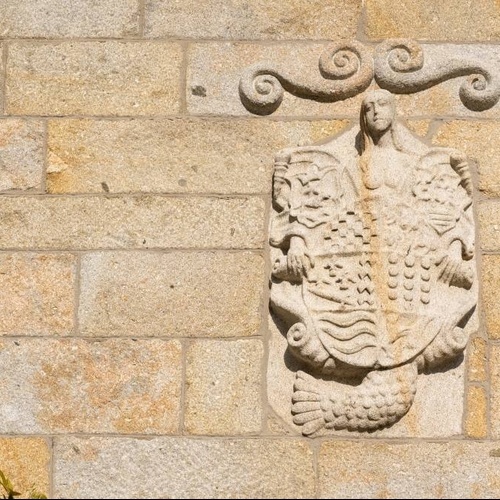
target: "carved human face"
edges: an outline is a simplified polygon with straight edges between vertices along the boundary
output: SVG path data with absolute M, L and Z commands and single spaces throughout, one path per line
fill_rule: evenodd
M 366 123 L 369 132 L 373 135 L 380 135 L 387 131 L 391 126 L 393 122 L 395 114 L 395 106 L 393 97 L 387 91 L 376 91 L 369 94 L 364 100 L 363 105 Z

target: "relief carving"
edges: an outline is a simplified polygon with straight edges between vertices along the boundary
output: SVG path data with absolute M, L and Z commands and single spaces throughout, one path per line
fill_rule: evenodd
M 266 115 L 275 111 L 281 104 L 285 90 L 293 95 L 322 102 L 334 102 L 354 96 L 366 90 L 374 78 L 381 88 L 397 94 L 407 94 L 422 91 L 450 79 L 466 76 L 470 77 L 460 86 L 459 96 L 464 106 L 473 111 L 483 111 L 494 106 L 500 100 L 500 78 L 479 59 L 462 56 L 452 58 L 442 57 L 437 60 L 426 61 L 423 48 L 415 41 L 404 39 L 392 39 L 379 44 L 373 55 L 370 49 L 357 42 L 346 42 L 334 44 L 321 54 L 318 64 L 318 71 L 313 74 L 293 75 L 285 64 L 266 62 L 260 62 L 246 69 L 240 80 L 239 89 L 242 102 L 250 112 L 261 115 Z
M 418 374 L 435 370 L 461 355 L 468 341 L 467 324 L 477 304 L 477 281 L 474 254 L 475 229 L 472 208 L 472 186 L 467 158 L 459 150 L 430 146 L 410 132 L 397 117 L 393 95 L 385 89 L 366 93 L 361 107 L 359 125 L 320 145 L 286 149 L 278 153 L 275 159 L 270 237 L 272 270 L 270 299 L 272 311 L 281 322 L 289 351 L 304 367 L 296 373 L 291 402 L 293 422 L 300 426 L 304 435 L 311 435 L 321 430 L 373 431 L 391 426 L 407 413 L 414 401 Z M 391 80 L 377 53 L 375 64 L 377 82 Z M 404 83 L 393 83 L 392 91 L 404 88 Z

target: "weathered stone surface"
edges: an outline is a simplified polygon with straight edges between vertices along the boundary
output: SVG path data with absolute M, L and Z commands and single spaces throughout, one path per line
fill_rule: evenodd
M 188 112 L 192 114 L 237 115 L 250 115 L 241 102 L 239 91 L 239 83 L 245 69 L 249 66 L 262 61 L 278 62 L 289 70 L 299 82 L 305 73 L 319 74 L 318 65 L 319 56 L 330 44 L 318 43 L 303 44 L 283 43 L 268 45 L 243 43 L 225 43 L 195 44 L 191 45 L 188 54 L 187 95 Z M 357 118 L 356 110 L 361 99 L 359 96 L 334 103 L 321 103 L 296 97 L 285 92 L 282 104 L 272 116 L 330 116 L 334 114 L 338 117 L 346 116 Z M 203 92 L 196 91 L 203 88 Z M 223 67 L 224 71 L 219 70 Z
M 73 329 L 73 322 L 75 295 L 74 288 L 76 275 L 76 257 L 72 255 L 56 254 L 58 255 L 14 253 L 12 254 L 0 253 L 0 335 L 69 335 Z
M 0 236 L 0 248 L 59 249 L 146 248 L 184 247 L 193 248 L 258 248 L 263 246 L 264 202 L 259 198 L 229 198 L 201 197 L 173 198 L 157 196 L 109 197 L 98 196 L 88 197 L 70 197 L 72 198 L 5 197 L 0 199 L 0 218 L 2 225 Z
M 79 315 L 80 331 L 87 336 L 163 336 L 226 337 L 255 335 L 259 332 L 261 297 L 263 292 L 264 260 L 260 255 L 248 252 L 241 253 L 175 252 L 166 254 L 137 252 L 104 252 L 89 254 L 82 257 L 81 289 Z
M 408 120 L 407 123 L 408 128 L 417 135 L 421 137 L 426 137 L 430 131 L 430 127 L 433 122 L 430 120 Z
M 459 366 L 444 367 L 442 372 L 423 375 L 418 377 L 416 395 L 412 406 L 406 416 L 391 427 L 370 433 L 360 433 L 345 431 L 335 431 L 335 435 L 352 438 L 361 436 L 365 439 L 374 438 L 404 438 L 408 437 L 435 438 L 457 436 L 462 434 L 462 428 L 464 392 L 464 376 L 465 366 L 462 362 Z M 292 402 L 290 395 L 293 389 L 295 377 L 295 370 L 303 368 L 290 355 L 286 354 L 287 340 L 276 327 L 271 318 L 269 324 L 270 334 L 267 388 L 269 403 L 274 411 L 281 419 L 285 428 L 294 429 L 294 433 L 299 433 L 301 428 L 293 422 L 291 411 Z M 342 388 L 339 383 L 337 388 Z
M 489 408 L 492 438 L 500 439 L 500 345 L 492 345 L 490 353 L 490 406 Z
M 280 69 L 277 73 L 286 73 L 291 81 L 303 85 L 312 78 L 324 82 L 319 75 L 318 64 L 320 56 L 330 44 L 317 42 L 305 44 L 281 43 L 270 45 L 225 42 L 227 43 L 194 44 L 190 47 L 188 59 L 187 99 L 188 111 L 194 114 L 245 115 L 249 113 L 240 101 L 239 82 L 246 69 L 255 64 L 266 61 Z M 444 82 L 429 89 L 414 93 L 402 94 L 396 96 L 399 113 L 406 118 L 451 115 L 477 118 L 477 111 L 472 111 L 463 105 L 458 93 L 462 84 L 467 81 L 467 77 L 459 77 Z M 494 72 L 500 70 L 500 56 L 495 46 L 479 45 L 432 45 L 421 45 L 425 55 L 425 66 L 433 68 L 436 73 L 446 71 L 449 60 L 456 59 L 474 61 L 479 65 Z M 332 103 L 318 102 L 307 99 L 300 99 L 285 91 L 282 103 L 272 116 L 317 116 L 354 117 L 361 101 L 361 95 Z M 482 118 L 500 117 L 500 103 L 480 113 Z M 373 83 L 369 89 L 377 88 Z M 226 70 L 220 71 L 221 66 Z M 407 73 L 403 73 L 407 79 Z
M 496 200 L 491 200 L 478 204 L 478 217 L 481 247 L 485 251 L 500 251 L 500 202 Z
M 265 39 L 322 39 L 337 38 L 356 38 L 358 19 L 361 12 L 361 0 L 343 0 L 332 2 L 325 2 L 321 0 L 285 0 L 281 2 L 249 2 L 238 0 L 229 3 L 222 0 L 210 0 L 202 3 L 191 0 L 177 3 L 160 0 L 146 0 L 146 36 L 170 36 L 186 38 Z
M 319 498 L 496 498 L 500 492 L 500 464 L 498 443 L 482 443 L 451 441 L 447 443 L 437 443 L 425 442 L 412 444 L 329 441 L 322 444 L 319 461 Z
M 0 61 L 0 115 L 4 115 L 4 106 L 5 100 L 4 89 L 5 75 L 4 60 L 3 55 L 5 48 L 4 49 L 4 44 L 0 42 L 0 52 L 2 55 L 2 57 Z
M 258 433 L 262 427 L 261 371 L 263 351 L 262 340 L 219 341 L 198 341 L 189 346 L 187 353 L 186 382 L 186 406 L 184 428 L 190 434 L 213 435 L 228 435 Z
M 472 385 L 468 388 L 467 404 L 466 429 L 467 436 L 477 439 L 483 439 L 487 437 L 488 430 L 487 421 L 488 403 L 485 388 L 480 386 Z
M 486 330 L 490 338 L 495 339 L 500 339 L 500 309 L 498 306 L 500 299 L 500 290 L 499 286 L 500 280 L 500 256 L 496 255 L 484 255 L 482 259 L 482 300 L 486 325 Z
M 79 0 L 75 2 L 68 2 L 64 0 L 3 0 L 0 4 L 0 36 L 11 38 L 18 37 L 30 38 L 37 37 L 118 37 L 134 35 L 138 35 L 138 5 L 136 0 L 122 0 L 118 3 L 114 0 L 101 0 L 97 3 L 93 0 Z
M 55 478 L 55 496 L 65 498 L 145 498 L 235 498 L 309 498 L 314 495 L 314 476 L 311 451 L 306 443 L 288 439 L 212 439 L 158 438 L 147 440 L 124 438 L 99 438 L 81 439 L 70 437 L 56 439 L 54 472 Z
M 33 489 L 48 496 L 49 494 L 49 448 L 47 440 L 40 438 L 11 437 L 7 438 L 0 438 L 0 469 L 11 482 L 15 490 L 22 494 L 19 498 L 34 498 L 33 496 L 29 496 Z
M 496 0 L 482 0 L 471 2 L 467 0 L 446 0 L 437 3 L 433 0 L 420 0 L 416 2 L 402 2 L 398 0 L 366 0 L 366 33 L 368 37 L 378 39 L 408 37 L 422 40 L 441 41 L 467 41 L 500 40 L 500 8 Z
M 500 122 L 455 120 L 451 122 L 444 123 L 439 129 L 433 142 L 440 145 L 455 144 L 463 149 L 465 153 L 478 163 L 479 183 L 478 189 L 489 196 L 500 196 L 500 182 L 497 169 L 497 160 L 500 156 Z
M 43 123 L 37 120 L 3 119 L 0 122 L 0 191 L 40 189 L 42 180 L 44 128 Z
M 269 192 L 271 185 L 272 158 L 275 150 L 290 145 L 304 145 L 312 143 L 327 135 L 339 132 L 349 122 L 340 120 L 279 122 L 268 120 L 207 120 L 195 119 L 139 120 L 124 121 L 94 120 L 53 120 L 49 121 L 48 191 L 54 193 L 115 192 L 177 192 L 248 193 Z
M 487 345 L 486 340 L 480 337 L 475 337 L 470 343 L 468 348 L 469 352 L 468 365 L 468 380 L 474 382 L 485 382 L 487 378 Z
M 179 85 L 182 50 L 178 43 L 132 42 L 107 41 L 103 42 L 75 42 L 54 44 L 14 43 L 9 46 L 6 91 L 7 101 L 6 105 L 7 113 L 25 115 L 66 115 L 70 114 L 123 116 L 130 115 L 162 115 L 176 113 L 179 108 Z
M 181 390 L 181 346 L 178 341 L 113 339 L 104 341 L 32 339 L 12 341 L 3 339 L 0 349 L 0 367 L 10 376 L 2 378 L 3 398 L 0 407 L 0 433 L 75 433 L 170 434 L 178 432 Z

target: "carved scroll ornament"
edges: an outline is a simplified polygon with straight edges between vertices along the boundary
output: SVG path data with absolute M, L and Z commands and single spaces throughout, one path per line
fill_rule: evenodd
M 273 207 L 270 230 L 272 274 L 271 281 L 271 307 L 281 324 L 290 352 L 303 367 L 296 373 L 291 405 L 293 420 L 307 436 L 322 430 L 372 431 L 390 426 L 407 414 L 415 398 L 417 374 L 434 370 L 462 354 L 468 339 L 465 327 L 476 307 L 477 283 L 474 253 L 474 222 L 472 212 L 472 188 L 467 159 L 459 150 L 428 146 L 397 120 L 394 97 L 386 89 L 367 93 L 362 103 L 359 126 L 320 146 L 300 147 L 283 150 L 276 156 L 273 185 Z
M 469 109 L 475 111 L 482 111 L 492 107 L 500 100 L 500 78 L 480 60 L 466 57 L 457 57 L 427 63 L 421 46 L 412 40 L 400 39 L 392 39 L 379 44 L 373 56 L 370 50 L 358 42 L 333 44 L 320 56 L 317 74 L 294 76 L 284 65 L 268 62 L 262 62 L 248 68 L 241 77 L 239 89 L 242 102 L 250 112 L 261 115 L 273 113 L 281 104 L 285 91 L 299 97 L 325 102 L 333 102 L 357 95 L 367 89 L 374 77 L 380 87 L 394 93 L 402 93 L 407 94 L 421 91 L 453 78 L 470 76 L 460 87 L 459 96 L 463 104 Z

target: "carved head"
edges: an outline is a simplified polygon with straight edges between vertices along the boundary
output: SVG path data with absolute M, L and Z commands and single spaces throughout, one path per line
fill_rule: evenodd
M 361 112 L 361 126 L 367 133 L 373 137 L 379 137 L 392 127 L 395 116 L 395 104 L 394 99 L 391 93 L 385 90 L 376 90 L 367 94 L 362 103 Z

